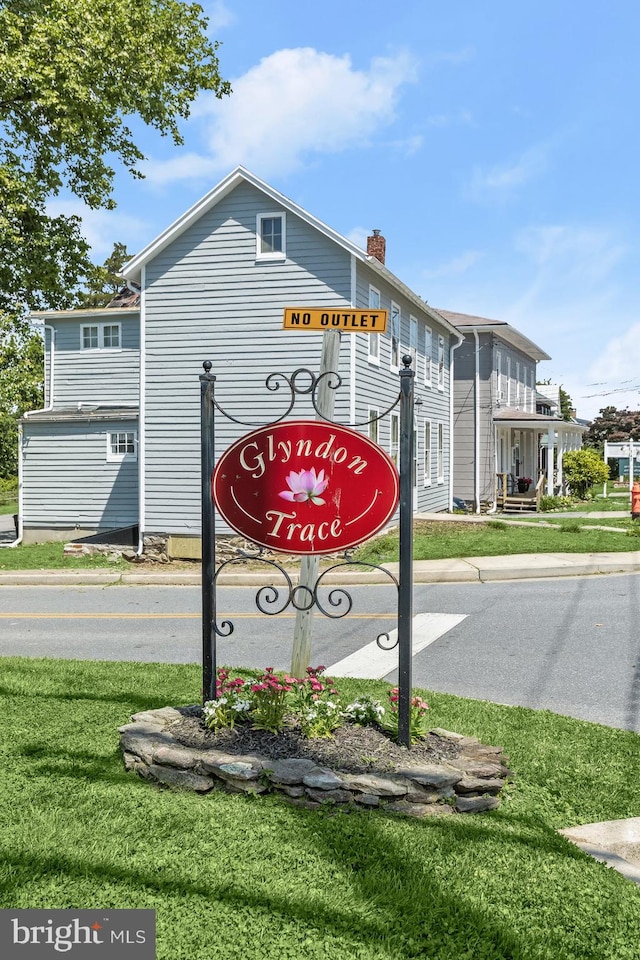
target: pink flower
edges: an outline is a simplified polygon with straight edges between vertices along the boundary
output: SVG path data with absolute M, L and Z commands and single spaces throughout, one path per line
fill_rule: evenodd
M 310 501 L 316 505 L 323 505 L 326 501 L 320 497 L 328 485 L 329 480 L 324 478 L 324 469 L 317 474 L 314 467 L 309 470 L 302 470 L 298 473 L 291 471 L 286 480 L 290 489 L 280 492 L 279 496 L 286 500 L 297 502 L 305 502 Z

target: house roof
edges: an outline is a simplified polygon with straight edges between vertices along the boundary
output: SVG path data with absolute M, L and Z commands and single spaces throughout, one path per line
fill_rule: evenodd
M 497 320 L 438 309 L 439 313 L 461 332 L 484 328 L 488 331 L 496 333 L 501 339 L 520 350 L 536 361 L 552 359 L 549 355 L 522 333 L 505 321 Z
M 112 406 L 84 403 L 79 403 L 74 406 L 63 407 L 47 410 L 30 411 L 24 414 L 24 419 L 31 421 L 99 421 L 107 420 L 112 421 L 132 420 L 138 418 L 138 406 Z
M 128 307 L 138 307 L 140 303 L 140 285 L 133 283 L 123 286 L 106 306 L 107 309 L 120 309 Z
M 63 310 L 33 311 L 30 315 L 32 319 L 45 321 L 49 320 L 58 319 L 62 320 L 68 318 L 77 320 L 78 318 L 95 319 L 104 318 L 106 314 L 113 315 L 113 308 L 109 305 L 105 307 L 81 309 L 83 308 L 75 308 Z M 118 307 L 118 313 L 124 315 L 139 315 L 140 309 L 139 305 L 137 306 Z
M 238 166 L 211 190 L 162 232 L 122 268 L 122 275 L 129 281 L 139 282 L 142 268 L 151 261 L 194 223 L 243 182 L 249 183 L 284 209 L 295 215 L 382 276 L 386 281 L 435 321 L 445 326 L 451 334 L 457 335 L 456 329 L 448 320 L 428 304 L 374 257 L 369 255 L 354 243 L 324 223 L 293 201 L 242 166 Z
M 561 416 L 543 415 L 511 408 L 502 408 L 493 413 L 493 422 L 508 424 L 513 427 L 533 427 L 537 425 L 547 427 L 551 424 L 554 428 L 562 431 L 577 430 L 584 432 L 589 428 L 576 420 L 565 420 Z
M 562 417 L 557 417 L 550 415 L 543 415 L 526 411 L 510 408 L 501 408 L 494 413 L 493 417 L 494 421 L 526 421 L 532 423 L 540 422 L 547 423 L 554 421 L 565 422 Z

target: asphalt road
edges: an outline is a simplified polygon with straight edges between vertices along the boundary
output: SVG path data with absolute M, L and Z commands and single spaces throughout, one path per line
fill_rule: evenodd
M 640 732 L 640 576 L 628 575 L 529 581 L 415 586 L 416 635 L 425 645 L 413 658 L 413 685 L 503 703 L 545 709 Z M 200 662 L 200 590 L 192 587 L 5 587 L 0 588 L 0 655 L 176 662 Z M 255 591 L 248 588 L 222 588 L 219 593 L 219 620 L 233 620 L 234 633 L 218 641 L 218 663 L 289 668 L 294 615 L 290 610 L 276 617 L 261 616 L 255 610 Z M 374 670 L 375 637 L 395 627 L 395 588 L 377 585 L 349 587 L 354 607 L 348 616 L 338 621 L 316 616 L 312 662 L 331 666 L 365 648 L 359 661 Z M 377 675 L 395 679 L 396 652 Z M 429 630 L 422 630 L 426 613 Z

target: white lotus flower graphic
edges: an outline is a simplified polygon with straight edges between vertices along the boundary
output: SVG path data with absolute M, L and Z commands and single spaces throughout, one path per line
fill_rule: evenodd
M 287 476 L 286 481 L 290 489 L 280 492 L 279 496 L 287 500 L 295 502 L 305 502 L 309 501 L 316 505 L 322 505 L 327 502 L 319 495 L 323 493 L 330 480 L 324 478 L 324 469 L 317 474 L 314 467 L 309 470 L 302 470 L 297 473 L 293 471 Z

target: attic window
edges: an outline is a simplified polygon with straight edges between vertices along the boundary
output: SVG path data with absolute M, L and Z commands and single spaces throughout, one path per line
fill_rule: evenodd
M 257 248 L 256 253 L 257 259 L 284 259 L 285 255 L 286 225 L 284 213 L 270 213 L 257 215 L 257 225 L 256 232 Z

